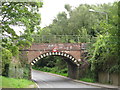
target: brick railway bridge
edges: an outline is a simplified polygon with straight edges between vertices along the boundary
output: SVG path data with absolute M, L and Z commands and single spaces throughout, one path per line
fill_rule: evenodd
M 68 66 L 68 76 L 71 78 L 78 79 L 82 76 L 83 72 L 83 68 L 84 70 L 88 65 L 87 61 L 85 60 L 84 59 L 84 58 L 86 54 L 87 53 L 85 47 L 86 49 L 86 43 L 40 43 L 36 42 L 38 43 L 33 43 L 29 49 L 19 50 L 23 53 L 20 54 L 22 54 L 21 56 L 27 59 L 29 64 L 33 65 L 39 60 L 43 58 L 51 55 L 54 56 L 59 56 L 63 57 L 66 62 L 67 62 Z

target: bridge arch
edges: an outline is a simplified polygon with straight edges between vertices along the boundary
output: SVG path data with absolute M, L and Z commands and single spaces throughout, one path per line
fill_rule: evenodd
M 76 79 L 80 79 L 78 78 L 81 77 L 82 67 L 86 65 L 87 64 L 83 61 L 82 56 L 83 58 L 82 54 L 84 53 L 84 44 L 78 43 L 33 43 L 29 49 L 24 49 L 19 51 L 23 52 L 20 54 L 21 59 L 23 59 L 27 60 L 29 65 L 30 65 L 29 70 L 30 68 L 30 72 L 29 74 L 31 79 L 31 74 L 32 68 L 31 66 L 35 64 L 35 63 L 41 59 L 46 57 L 49 56 L 59 56 L 64 57 L 66 62 L 67 62 L 68 68 L 68 77 Z M 54 50 L 54 48 L 58 48 L 56 49 L 57 51 Z
M 67 53 L 63 52 L 48 52 L 41 54 L 37 57 L 33 59 L 30 63 L 32 65 L 33 65 L 38 61 L 43 58 L 47 57 L 48 56 L 61 56 L 65 57 L 69 59 L 71 63 L 79 67 L 80 65 L 81 60 L 78 60 L 73 56 Z

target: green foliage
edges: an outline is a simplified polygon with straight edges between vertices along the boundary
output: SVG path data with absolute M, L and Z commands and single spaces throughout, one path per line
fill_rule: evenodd
M 41 2 L 37 3 L 39 2 L 2 2 L 2 8 L 1 6 L 2 10 L 2 15 L 3 17 L 2 22 L 3 32 L 5 32 L 5 31 L 13 35 L 15 34 L 14 30 L 10 28 L 10 25 L 22 25 L 26 26 L 27 30 L 26 28 L 25 32 L 31 31 L 29 32 L 33 32 L 35 26 L 39 24 L 40 22 L 40 16 L 37 12 L 39 7 L 43 6 L 42 5 L 42 3 Z M 7 21 L 6 19 L 7 17 Z
M 21 49 L 27 47 L 25 48 L 29 48 L 31 46 L 31 42 L 30 42 L 27 40 L 21 40 L 17 43 L 18 47 L 19 45 Z
M 1 15 L 2 13 L 2 18 L 1 23 L 2 23 L 1 25 L 3 26 L 1 26 L 3 30 L 2 31 L 2 35 L 6 37 L 3 38 L 3 41 L 2 46 L 5 47 L 9 47 L 8 42 L 5 40 L 8 39 L 10 44 L 13 45 L 15 45 L 13 44 L 23 46 L 27 45 L 31 45 L 29 44 L 33 41 L 31 35 L 36 29 L 37 31 L 38 25 L 39 25 L 41 20 L 40 15 L 38 12 L 38 9 L 43 6 L 41 5 L 44 3 L 40 2 L 2 2 L 2 4 L 0 8 L 1 8 L 2 12 Z M 25 27 L 24 32 L 23 34 L 22 32 L 20 36 L 18 36 L 15 32 L 15 30 L 10 26 L 16 26 L 20 28 L 19 26 L 23 26 Z M 22 36 L 22 40 L 21 38 Z M 24 42 L 23 40 L 24 38 Z M 8 45 L 5 45 L 6 44 Z
M 5 88 L 28 88 L 30 86 L 28 85 L 33 85 L 35 84 L 31 81 L 24 79 L 19 79 L 9 78 L 1 76 L 0 77 L 1 81 L 2 79 L 2 86 L 0 86 L 0 87 Z
M 68 4 L 67 4 L 64 6 L 67 11 L 70 12 L 71 10 L 71 6 Z
M 106 6 L 109 7 L 109 10 L 107 10 L 109 17 L 108 21 L 110 22 L 106 23 L 103 21 L 101 21 L 100 26 L 102 30 L 100 32 L 97 36 L 96 42 L 93 45 L 93 47 L 90 52 L 91 52 L 91 54 L 92 58 L 90 58 L 92 65 L 92 70 L 102 71 L 114 73 L 112 72 L 120 72 L 119 68 L 120 66 L 120 65 L 118 65 L 119 58 L 118 57 L 119 53 L 118 55 L 118 41 L 119 43 L 118 34 L 118 25 L 119 25 L 117 21 L 118 18 L 116 10 L 117 8 L 117 2 L 115 2 L 112 6 L 110 5 Z
M 30 79 L 29 74 L 30 76 L 30 67 L 26 67 L 28 66 L 24 67 L 23 76 L 23 78 L 28 79 Z
M 9 64 L 12 58 L 12 54 L 8 49 L 2 48 L 2 59 L 5 61 L 2 63 L 6 62 L 4 63 Z
M 52 67 L 54 68 L 46 67 L 42 67 L 44 68 L 38 67 L 33 67 L 33 69 L 42 71 L 47 72 L 48 72 L 61 75 L 64 76 L 68 76 L 67 71 L 68 71 L 67 68 L 61 70 L 57 68 L 59 67 Z
M 66 63 L 65 58 L 59 57 L 55 57 L 56 60 L 55 65 L 58 69 L 59 71 L 63 69 L 67 68 L 67 61 Z
M 87 31 L 86 28 L 82 27 L 81 30 L 77 30 L 79 31 L 79 36 L 81 36 L 80 41 L 81 42 L 86 42 L 84 43 L 90 42 L 90 39 Z
M 87 49 L 89 53 L 89 57 L 88 60 L 90 64 L 91 72 L 89 73 L 93 73 L 93 77 L 91 78 L 97 78 L 98 71 L 109 72 L 113 73 L 114 72 L 119 72 L 120 65 L 118 64 L 119 60 L 119 54 L 118 49 L 120 40 L 119 39 L 119 30 L 118 28 L 120 25 L 118 22 L 120 14 L 117 12 L 119 11 L 118 2 L 114 2 L 113 4 L 108 4 L 96 5 L 85 5 L 87 4 L 80 5 L 74 9 L 73 8 L 72 10 L 70 5 L 65 5 L 65 10 L 66 8 L 67 12 L 68 13 L 64 12 L 59 13 L 53 21 L 53 23 L 46 27 L 41 30 L 41 29 L 35 34 L 37 35 L 78 35 L 80 36 L 79 41 L 79 42 L 83 43 L 87 43 L 91 46 Z M 75 43 L 77 42 L 76 38 L 66 36 L 66 37 L 57 38 L 57 40 L 61 42 L 62 43 Z M 54 41 L 54 37 L 53 36 L 51 40 L 49 37 L 44 38 L 46 43 L 51 43 Z M 98 12 L 89 12 L 89 9 L 93 9 L 96 11 L 100 11 Z M 106 14 L 108 15 L 108 19 L 107 21 Z M 60 67 L 63 66 L 59 64 L 58 66 Z M 105 12 L 106 13 L 101 13 L 101 12 Z M 66 40 L 67 38 L 68 42 Z M 45 39 L 48 38 L 50 39 Z
M 8 76 L 9 66 L 10 62 L 11 64 L 12 58 L 12 54 L 8 49 L 2 48 L 2 75 L 4 76 Z
M 55 19 L 54 19 L 52 24 L 46 27 L 39 31 L 38 35 L 77 35 L 81 36 L 80 41 L 81 42 L 91 43 L 90 44 L 91 48 L 88 48 L 88 53 L 89 51 L 90 56 L 88 60 L 90 65 L 89 69 L 86 73 L 85 77 L 81 79 L 81 80 L 89 82 L 93 82 L 98 81 L 98 73 L 101 72 L 117 73 L 120 72 L 120 66 L 119 53 L 120 40 L 119 35 L 120 37 L 119 28 L 120 24 L 118 22 L 120 18 L 118 18 L 120 15 L 118 12 L 119 11 L 117 2 L 116 2 L 112 4 L 105 4 L 96 6 L 82 5 L 72 10 L 71 11 L 71 7 L 68 5 L 65 6 L 66 10 L 67 10 L 69 15 L 67 16 L 68 15 L 64 12 L 58 14 Z M 53 69 L 54 68 L 43 67 L 45 68 L 40 68 L 40 70 L 50 72 L 56 72 L 57 70 L 57 68 Z M 108 21 L 105 20 L 107 20 L 105 16 L 105 14 L 96 12 L 89 12 L 87 11 L 91 8 L 94 9 L 94 10 L 102 12 L 106 12 L 108 15 Z M 69 43 L 75 43 L 76 41 L 76 39 L 71 37 L 67 37 L 68 40 L 69 38 Z M 63 64 L 58 60 L 57 66 L 62 67 Z M 66 38 L 62 37 L 61 39 L 62 43 L 65 43 L 66 42 Z M 66 73 L 66 68 L 60 71 L 59 69 L 57 73 L 63 72 L 65 71 Z M 48 42 L 49 40 L 47 42 L 49 43 L 53 41 Z M 61 65 L 59 64 L 60 62 L 61 64 Z M 55 39 L 50 39 L 53 40 Z M 56 62 L 51 62 L 54 63 Z
M 95 81 L 93 79 L 89 78 L 83 78 L 79 80 L 87 82 L 95 83 Z
M 42 7 L 43 3 L 42 2 L 38 2 L 38 0 L 35 1 L 37 2 L 2 2 L 0 7 L 1 11 L 1 15 L 2 17 L 1 21 L 2 35 L 2 45 L 3 49 L 2 58 L 2 67 L 3 75 L 8 76 L 9 69 L 9 65 L 11 60 L 13 56 L 16 58 L 17 58 L 16 61 L 15 61 L 10 64 L 17 64 L 14 62 L 20 62 L 18 63 L 22 65 L 18 65 L 20 66 L 25 66 L 27 61 L 25 60 L 21 60 L 17 61 L 19 54 L 19 49 L 28 48 L 29 48 L 31 44 L 33 41 L 32 33 L 36 30 L 38 30 L 39 26 L 41 20 L 40 15 L 38 12 L 39 8 Z M 23 32 L 23 33 L 21 32 L 19 36 L 16 34 L 17 28 L 16 31 L 14 27 L 21 28 L 21 26 L 24 27 Z M 28 74 L 29 70 L 24 70 L 24 77 L 26 78 Z M 24 62 L 25 65 L 23 65 Z
M 18 56 L 19 52 L 19 48 L 16 46 L 10 46 L 9 48 L 13 56 Z
M 49 72 L 62 75 L 65 76 L 69 75 L 67 74 L 68 70 L 66 61 L 63 61 L 61 57 L 57 56 L 50 56 L 45 58 L 44 58 L 38 61 L 34 67 L 33 65 L 33 69 L 39 70 L 42 71 Z
M 93 28 L 94 26 L 98 26 L 99 24 L 100 23 L 96 21 L 99 20 L 96 18 L 99 18 L 99 15 L 96 15 L 89 12 L 90 7 L 91 8 L 95 8 L 95 6 L 86 5 L 85 3 L 85 5 L 81 5 L 78 7 L 72 10 L 70 5 L 65 5 L 65 10 L 66 8 L 67 12 L 68 13 L 64 12 L 59 13 L 53 21 L 53 23 L 46 27 L 41 30 L 41 28 L 37 33 L 37 35 L 52 35 L 50 36 L 54 35 L 77 35 L 81 36 L 79 38 L 79 42 L 78 39 L 75 37 L 68 37 L 70 36 L 66 37 L 65 36 L 63 37 L 59 37 L 61 38 L 57 37 L 58 42 L 57 40 L 57 42 L 65 43 L 69 43 L 84 42 L 90 42 L 91 38 L 90 37 L 96 36 L 96 33 L 100 31 L 99 27 Z M 47 41 L 47 39 L 45 39 L 47 43 L 50 43 L 55 40 L 53 39 L 55 38 L 51 37 L 53 38 Z M 47 37 L 48 39 L 49 37 L 49 36 Z

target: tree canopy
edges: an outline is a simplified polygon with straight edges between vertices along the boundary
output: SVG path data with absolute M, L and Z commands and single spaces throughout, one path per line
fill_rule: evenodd
M 33 40 L 31 36 L 32 33 L 39 28 L 39 25 L 41 20 L 40 13 L 38 13 L 39 8 L 42 7 L 43 3 L 41 2 L 2 2 L 0 7 L 1 11 L 0 17 L 1 21 L 2 35 L 2 48 L 3 54 L 2 52 L 3 59 L 3 63 L 2 61 L 3 67 L 5 70 L 2 71 L 6 72 L 4 71 L 8 69 L 9 68 L 5 69 L 6 65 L 9 64 L 11 57 L 18 57 L 19 52 L 19 48 L 27 46 L 31 46 L 30 45 Z M 20 26 L 23 26 L 25 28 L 23 33 L 22 33 L 19 35 L 15 32 L 18 31 L 20 27 L 21 28 Z M 13 27 L 17 27 L 17 29 L 15 28 Z M 9 66 L 9 65 L 7 66 L 8 68 Z
M 118 2 L 115 2 L 111 4 L 93 5 L 82 4 L 77 7 L 73 9 L 72 10 L 70 5 L 65 5 L 65 8 L 67 12 L 68 13 L 64 12 L 59 13 L 53 21 L 53 23 L 48 26 L 44 28 L 39 30 L 37 33 L 37 35 L 78 35 L 81 37 L 79 43 L 90 43 L 90 48 L 88 48 L 89 57 L 88 61 L 90 61 L 92 67 L 90 68 L 93 70 L 95 69 L 108 72 L 119 72 L 119 69 L 120 65 L 118 65 L 119 58 L 118 57 L 118 44 L 119 40 L 118 39 L 119 34 L 118 32 L 119 30 L 118 25 L 119 27 L 118 20 Z M 72 41 L 68 43 L 74 43 L 77 41 L 71 37 L 67 37 Z M 97 12 L 90 12 L 89 9 L 92 9 L 96 11 Z M 61 38 L 62 41 L 65 39 Z

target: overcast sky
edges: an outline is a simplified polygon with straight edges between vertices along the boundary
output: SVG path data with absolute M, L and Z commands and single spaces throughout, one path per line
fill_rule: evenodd
M 40 10 L 42 22 L 41 20 L 41 27 L 44 27 L 50 24 L 51 22 L 52 24 L 52 21 L 56 16 L 59 12 L 65 11 L 64 6 L 65 4 L 69 4 L 74 7 L 76 7 L 80 5 L 81 4 L 86 4 L 84 3 L 89 4 L 98 4 L 109 3 L 113 3 L 114 1 L 118 1 L 116 0 L 43 0 L 43 6 Z

